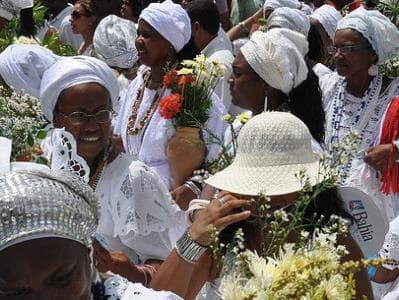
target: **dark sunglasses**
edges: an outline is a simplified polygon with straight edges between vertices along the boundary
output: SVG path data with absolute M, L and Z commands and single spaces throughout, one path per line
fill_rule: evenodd
M 74 10 L 73 12 L 72 10 L 71 17 L 75 19 L 79 19 L 82 16 L 88 17 L 92 16 L 88 14 L 84 14 Z

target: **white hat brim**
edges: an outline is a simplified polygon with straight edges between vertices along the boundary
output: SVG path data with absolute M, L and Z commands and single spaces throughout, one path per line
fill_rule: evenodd
M 301 190 L 303 187 L 299 178 L 294 175 L 299 175 L 301 169 L 305 171 L 306 176 L 308 176 L 312 185 L 316 185 L 319 172 L 319 162 L 317 161 L 307 163 L 272 166 L 248 167 L 238 166 L 234 163 L 225 169 L 208 178 L 205 182 L 210 185 L 218 189 L 238 194 L 254 196 L 262 193 L 268 196 L 273 196 L 287 194 Z

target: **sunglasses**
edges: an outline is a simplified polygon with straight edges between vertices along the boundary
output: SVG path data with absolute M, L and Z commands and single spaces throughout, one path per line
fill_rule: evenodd
M 92 16 L 88 14 L 84 14 L 79 12 L 75 10 L 73 12 L 72 10 L 71 17 L 74 19 L 78 19 L 83 16 L 88 17 Z

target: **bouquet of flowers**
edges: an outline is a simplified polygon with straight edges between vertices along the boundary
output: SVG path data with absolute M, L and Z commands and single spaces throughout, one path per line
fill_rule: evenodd
M 199 55 L 193 60 L 185 60 L 181 63 L 182 68 L 178 70 L 174 68 L 168 71 L 163 78 L 163 85 L 172 90 L 171 94 L 162 98 L 159 105 L 159 112 L 162 117 L 166 119 L 173 119 L 174 126 L 181 127 L 188 127 L 201 128 L 208 119 L 210 109 L 212 104 L 211 95 L 218 81 L 223 75 L 223 69 L 221 64 L 214 61 L 210 61 L 203 55 Z
M 258 299 L 271 299 L 275 300 L 282 299 L 322 299 L 341 300 L 352 299 L 355 294 L 355 288 L 354 273 L 358 271 L 360 262 L 341 262 L 342 257 L 348 254 L 344 246 L 336 246 L 337 235 L 333 233 L 328 234 L 316 230 L 313 237 L 311 246 L 297 249 L 294 244 L 286 244 L 281 248 L 277 257 L 260 257 L 257 253 L 246 251 L 239 254 L 235 271 L 222 279 L 220 290 L 222 298 L 227 300 Z
M 24 95 L 1 88 L 0 91 L 0 136 L 8 138 L 12 140 L 12 147 L 11 160 L 14 161 L 18 160 L 29 161 L 34 161 L 40 163 L 47 164 L 47 160 L 41 156 L 42 152 L 39 145 L 40 141 L 46 137 L 47 133 L 43 128 L 46 126 L 47 122 L 44 117 L 41 110 L 39 101 L 35 98 L 26 94 Z

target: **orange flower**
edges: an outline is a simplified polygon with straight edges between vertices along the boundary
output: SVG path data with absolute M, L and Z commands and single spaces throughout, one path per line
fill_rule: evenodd
M 185 85 L 190 84 L 195 81 L 195 77 L 192 75 L 182 75 L 179 80 L 178 85 L 181 87 Z
M 175 70 L 171 70 L 164 75 L 163 80 L 163 84 L 166 88 L 170 88 L 172 84 L 174 84 L 175 80 L 176 82 L 178 78 L 177 71 Z
M 181 95 L 176 93 L 163 97 L 161 100 L 159 106 L 159 112 L 162 117 L 166 119 L 172 119 L 175 115 L 181 111 L 182 101 Z

